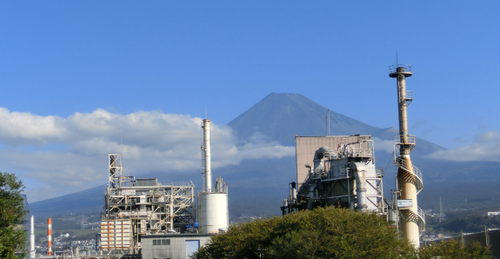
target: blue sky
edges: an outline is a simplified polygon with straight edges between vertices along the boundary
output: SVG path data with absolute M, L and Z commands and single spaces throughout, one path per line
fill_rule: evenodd
M 56 168 L 47 157 L 73 159 L 82 167 L 97 160 L 103 154 L 83 148 L 100 146 L 94 141 L 118 143 L 117 134 L 122 134 L 131 149 L 141 147 L 147 149 L 153 135 L 132 140 L 126 137 L 129 132 L 169 133 L 158 129 L 167 119 L 178 118 L 169 124 L 195 126 L 206 114 L 224 134 L 232 134 L 223 126 L 272 92 L 299 93 L 334 111 L 378 127 L 397 127 L 396 81 L 388 77 L 388 66 L 395 64 L 397 51 L 400 63 L 412 64 L 414 76 L 408 79 L 407 88 L 413 91 L 414 101 L 409 108 L 409 121 L 411 133 L 459 153 L 474 150 L 480 153 L 483 145 L 489 145 L 488 153 L 496 154 L 500 140 L 500 123 L 496 117 L 500 112 L 496 74 L 500 71 L 499 31 L 500 27 L 500 2 L 440 1 L 188 1 L 1 1 L 0 6 L 0 80 L 1 84 L 0 105 L 4 126 L 0 128 L 0 170 L 18 173 L 25 182 L 32 194 L 45 198 L 92 186 L 94 182 L 86 184 L 68 178 L 63 184 L 74 187 L 66 190 L 55 189 L 43 176 L 51 175 L 57 182 L 67 170 L 79 173 L 100 170 L 101 164 L 79 171 L 68 164 L 66 169 Z M 254 147 L 236 147 L 237 142 L 232 135 L 224 146 L 244 153 Z M 286 156 L 290 149 L 261 143 L 260 148 L 281 148 Z M 21 158 L 34 155 L 31 168 Z M 159 122 L 146 130 L 144 121 Z M 153 153 L 169 148 L 160 145 Z M 201 141 L 196 128 L 196 142 Z M 220 159 L 219 166 L 229 164 Z M 95 128 L 81 129 L 91 125 Z

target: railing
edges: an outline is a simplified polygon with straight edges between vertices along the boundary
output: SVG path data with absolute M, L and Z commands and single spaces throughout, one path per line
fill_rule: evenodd
M 373 140 L 366 140 L 359 143 L 351 143 L 344 146 L 344 152 L 347 153 L 347 156 L 352 157 L 374 157 L 374 155 Z
M 417 189 L 417 195 L 423 188 L 423 179 L 421 171 L 415 166 L 413 164 L 413 172 L 409 170 L 409 169 L 402 158 L 398 156 L 396 158 L 396 154 L 395 152 L 394 162 L 396 165 L 397 166 L 406 171 L 410 173 L 413 173 L 417 179 L 416 187 Z
M 419 227 L 419 231 L 421 235 L 425 229 L 425 214 L 421 208 L 419 207 L 417 207 L 417 214 L 419 218 L 419 222 L 417 223 Z
M 412 100 L 413 98 L 413 92 L 410 90 L 406 90 L 406 94 L 405 97 L 408 101 L 408 99 Z
M 397 72 L 397 68 L 400 67 L 402 67 L 406 70 L 403 72 L 412 72 L 412 65 L 408 64 L 396 64 L 398 65 L 393 65 L 389 66 L 389 73 L 395 73 Z
M 407 134 L 406 137 L 406 141 L 404 135 L 399 135 L 395 136 L 395 144 L 398 145 L 404 144 L 409 145 L 415 145 L 416 141 L 416 139 L 415 135 Z
M 419 180 L 419 181 L 416 186 L 417 190 L 417 195 L 423 188 L 423 177 L 421 171 L 415 166 L 413 166 L 413 171 L 415 175 Z

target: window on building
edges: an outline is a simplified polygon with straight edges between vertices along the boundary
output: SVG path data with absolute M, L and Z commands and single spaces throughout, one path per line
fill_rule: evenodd
M 153 239 L 153 246 L 168 245 L 170 245 L 170 239 Z
M 200 245 L 200 241 L 198 240 L 187 240 L 185 241 L 186 253 L 186 258 L 188 258 L 194 254 L 194 252 L 195 252 L 199 249 Z

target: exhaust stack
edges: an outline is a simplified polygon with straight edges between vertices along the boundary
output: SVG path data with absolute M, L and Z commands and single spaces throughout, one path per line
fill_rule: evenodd
M 395 145 L 394 162 L 398 169 L 397 173 L 398 205 L 398 209 L 403 217 L 400 217 L 400 225 L 401 235 L 406 238 L 417 248 L 419 248 L 420 242 L 420 233 L 423 231 L 425 223 L 422 211 L 418 206 L 417 195 L 423 188 L 422 176 L 420 172 L 412 163 L 410 156 L 410 152 L 415 146 L 415 136 L 408 134 L 407 111 L 407 107 L 413 100 L 411 92 L 406 90 L 406 86 L 405 77 L 412 77 L 412 66 L 398 64 L 395 66 L 391 66 L 389 70 L 389 76 L 392 78 L 397 78 L 398 108 L 399 118 L 399 134 L 396 138 Z
M 215 190 L 212 190 L 211 165 L 210 136 L 210 119 L 204 119 L 202 124 L 203 132 L 203 143 L 201 147 L 202 151 L 203 179 L 204 180 L 203 187 L 203 192 L 198 194 L 198 214 L 199 229 L 200 233 L 206 233 L 210 234 L 223 232 L 227 231 L 229 224 L 228 210 L 227 185 L 223 182 L 222 177 L 218 177 L 215 186 Z
M 204 164 L 203 163 L 204 168 L 203 172 L 204 176 L 204 187 L 203 191 L 209 193 L 213 192 L 212 191 L 211 166 L 211 162 L 210 133 L 210 120 L 208 119 L 204 119 L 202 129 L 203 127 L 203 140 L 204 140 L 202 148 Z
M 34 218 L 33 214 L 30 218 L 30 258 L 35 258 L 36 255 L 35 244 L 34 225 Z
M 47 236 L 48 242 L 48 252 L 47 252 L 50 257 L 52 254 L 52 239 L 51 241 L 52 234 L 52 229 L 51 218 L 48 218 L 48 238 Z

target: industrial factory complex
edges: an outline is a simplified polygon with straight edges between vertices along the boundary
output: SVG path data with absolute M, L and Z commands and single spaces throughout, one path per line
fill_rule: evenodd
M 124 176 L 120 154 L 109 154 L 109 182 L 105 195 L 105 204 L 101 222 L 101 234 L 100 247 L 103 255 L 141 254 L 143 258 L 185 258 L 207 242 L 211 234 L 223 233 L 227 230 L 229 222 L 228 213 L 228 186 L 218 177 L 214 188 L 212 188 L 210 144 L 210 120 L 206 119 L 203 122 L 203 143 L 202 147 L 203 159 L 203 191 L 197 194 L 194 193 L 194 185 L 166 185 L 158 183 L 157 178 L 136 178 L 132 176 Z M 197 208 L 194 202 L 197 197 Z
M 121 154 L 108 154 L 108 183 L 104 197 L 104 207 L 101 215 L 100 234 L 96 243 L 97 248 L 95 253 L 78 256 L 64 256 L 68 258 L 186 258 L 207 243 L 212 235 L 226 232 L 229 226 L 228 207 L 228 187 L 221 177 L 217 178 L 214 187 L 212 182 L 211 169 L 210 136 L 210 120 L 205 119 L 202 126 L 203 132 L 202 156 L 203 164 L 203 190 L 195 194 L 194 186 L 191 182 L 186 185 L 162 184 L 155 178 L 139 178 L 124 175 Z M 55 258 L 52 252 L 51 234 L 51 219 L 48 220 L 48 247 L 46 256 L 37 257 L 34 249 L 33 216 L 31 220 L 30 251 L 30 258 Z
M 376 167 L 373 136 L 359 134 L 336 136 L 295 136 L 296 166 L 295 180 L 289 184 L 289 193 L 280 209 L 283 215 L 326 206 L 336 206 L 362 212 L 375 213 L 385 218 L 398 231 L 400 238 L 405 238 L 417 248 L 421 245 L 420 238 L 425 228 L 425 217 L 423 212 L 418 206 L 418 194 L 423 188 L 422 172 L 412 164 L 410 153 L 416 145 L 415 136 L 408 133 L 407 108 L 413 100 L 411 91 L 406 90 L 406 78 L 412 76 L 412 66 L 398 64 L 389 68 L 389 76 L 397 81 L 397 98 L 399 117 L 399 134 L 395 136 L 393 162 L 397 167 L 396 184 L 391 197 L 383 197 L 384 171 Z M 203 184 L 201 191 L 196 193 L 194 183 L 182 184 L 162 184 L 155 178 L 138 178 L 125 174 L 122 164 L 122 155 L 118 153 L 108 154 L 108 182 L 104 196 L 104 207 L 101 214 L 100 233 L 96 241 L 96 253 L 72 258 L 142 258 L 146 259 L 163 258 L 177 259 L 186 258 L 209 242 L 211 236 L 225 233 L 229 227 L 228 204 L 228 186 L 219 176 L 213 185 L 211 167 L 210 128 L 210 120 L 204 118 L 202 126 L 203 142 L 201 147 Z M 35 258 L 32 238 L 31 258 Z
M 373 212 L 385 217 L 392 224 L 397 228 L 401 237 L 409 240 L 417 249 L 420 245 L 420 236 L 423 232 L 425 227 L 425 217 L 422 210 L 418 206 L 417 195 L 423 188 L 422 173 L 411 163 L 410 152 L 415 146 L 415 136 L 408 133 L 407 116 L 407 107 L 413 100 L 411 92 L 406 90 L 405 78 L 412 76 L 412 67 L 408 65 L 397 65 L 389 67 L 389 76 L 397 79 L 399 122 L 399 135 L 395 137 L 394 154 L 393 161 L 398 168 L 396 180 L 396 188 L 393 192 L 392 199 L 388 200 L 383 197 L 383 172 L 375 167 L 374 145 L 371 136 L 365 135 L 360 135 L 313 137 L 296 137 L 296 157 L 297 169 L 296 182 L 290 183 L 290 193 L 281 208 L 283 215 L 301 210 L 330 205 L 366 212 Z

